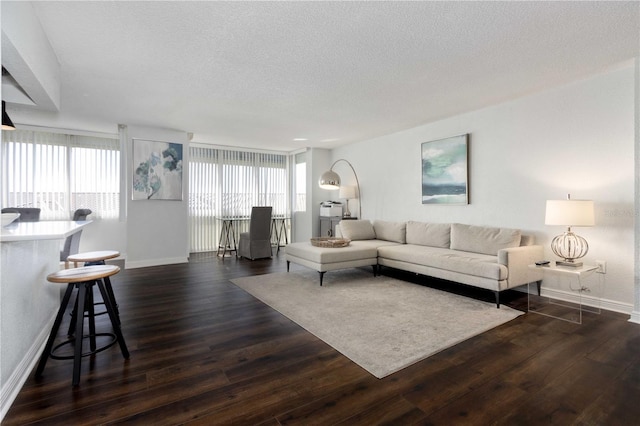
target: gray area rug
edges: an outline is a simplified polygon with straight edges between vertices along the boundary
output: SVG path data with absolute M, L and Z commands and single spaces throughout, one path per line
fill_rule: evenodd
M 371 270 L 351 269 L 329 272 L 325 275 L 323 286 L 319 286 L 319 273 L 307 269 L 295 271 L 232 279 L 233 283 L 292 320 L 340 352 L 378 378 L 384 377 L 471 337 L 514 319 L 524 313 L 504 306 L 497 310 L 496 305 L 383 276 L 373 277 Z

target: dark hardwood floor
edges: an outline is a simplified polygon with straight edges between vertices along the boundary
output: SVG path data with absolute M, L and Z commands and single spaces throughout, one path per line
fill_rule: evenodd
M 131 357 L 125 362 L 116 346 L 83 361 L 80 387 L 71 388 L 72 361 L 49 360 L 41 380 L 30 377 L 3 421 L 3 425 L 45 424 L 58 425 L 130 423 L 147 425 L 202 424 L 326 425 L 417 424 L 496 424 L 515 425 L 540 424 L 631 425 L 640 423 L 640 326 L 627 322 L 628 316 L 607 312 L 600 315 L 586 314 L 582 326 L 530 313 L 379 380 L 308 332 L 229 282 L 231 278 L 286 270 L 282 252 L 272 260 L 251 261 L 228 258 L 223 261 L 211 253 L 193 255 L 190 264 L 123 270 L 112 280 Z M 514 291 L 504 294 L 502 302 L 517 309 L 526 310 L 525 293 Z M 455 291 L 493 302 L 493 294 L 455 285 Z M 426 282 L 427 278 L 398 273 L 402 278 Z M 106 326 L 106 318 L 100 316 L 98 324 Z M 433 280 L 432 286 L 448 286 Z

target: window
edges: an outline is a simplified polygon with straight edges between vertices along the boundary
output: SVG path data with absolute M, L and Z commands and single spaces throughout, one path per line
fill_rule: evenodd
M 295 198 L 294 211 L 302 212 L 306 211 L 306 152 L 302 153 L 295 154 L 295 192 Z
M 217 251 L 220 232 L 220 222 L 216 217 L 250 217 L 252 206 L 273 206 L 273 216 L 287 216 L 288 210 L 287 195 L 287 156 L 279 154 L 224 150 L 215 148 L 190 146 L 189 196 L 190 236 L 190 252 Z
M 2 207 L 41 207 L 41 220 L 68 220 L 76 209 L 87 208 L 92 209 L 92 218 L 117 218 L 119 214 L 120 172 L 120 162 L 119 141 L 115 139 L 23 130 L 2 131 Z

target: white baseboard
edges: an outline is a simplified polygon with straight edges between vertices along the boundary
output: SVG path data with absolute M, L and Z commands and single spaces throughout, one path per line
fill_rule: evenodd
M 0 395 L 0 423 L 1 423 L 30 374 L 38 361 L 43 350 L 54 322 L 57 314 L 57 310 L 47 323 L 35 340 L 21 361 L 6 382 L 2 384 Z
M 603 298 L 599 298 L 583 294 L 581 300 L 582 304 L 587 306 L 630 315 L 633 310 L 633 305 Z M 580 296 L 574 292 L 569 292 L 555 289 L 543 288 L 542 291 L 542 296 L 574 303 L 580 303 Z
M 640 324 L 640 311 L 633 311 L 629 320 L 629 322 Z
M 152 259 L 147 260 L 135 261 L 130 261 L 127 259 L 125 259 L 125 269 L 131 269 L 147 267 L 155 266 L 159 266 L 172 264 L 187 263 L 188 261 L 188 257 L 180 257 L 176 258 Z
M 630 315 L 633 317 L 633 305 L 617 301 L 595 297 L 583 294 L 582 297 L 582 304 L 587 306 Z M 554 289 L 542 288 L 542 296 L 573 303 L 579 303 L 579 296 L 574 292 L 570 292 Z M 513 289 L 522 291 L 526 293 L 528 291 L 526 285 Z M 536 286 L 532 286 L 533 289 Z

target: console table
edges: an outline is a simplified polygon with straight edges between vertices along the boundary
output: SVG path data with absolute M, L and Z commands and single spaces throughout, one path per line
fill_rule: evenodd
M 237 243 L 239 240 L 239 231 L 238 227 L 241 222 L 249 222 L 251 217 L 245 216 L 240 217 L 216 217 L 216 219 L 222 222 L 222 226 L 219 238 L 217 256 L 222 256 L 224 258 L 227 253 L 237 252 Z M 281 215 L 273 215 L 271 221 L 271 237 L 278 251 L 281 246 L 281 241 L 284 237 L 285 244 L 288 244 L 288 239 L 286 222 L 291 219 L 289 216 Z
M 560 266 L 552 263 L 545 266 L 529 265 L 530 269 L 543 271 L 544 278 L 541 286 L 534 282 L 528 283 L 528 311 L 534 313 L 547 316 L 574 323 L 582 324 L 582 311 L 600 314 L 600 301 L 604 278 L 604 274 L 596 273 L 598 267 L 594 265 L 585 265 L 581 267 L 572 267 Z M 590 297 L 592 303 L 588 305 L 583 304 L 586 295 Z M 555 284 L 553 287 L 549 286 L 551 281 Z M 552 293 L 556 297 L 549 297 Z
M 281 240 L 284 236 L 285 247 L 289 242 L 287 232 L 287 222 L 291 217 L 285 216 L 274 215 L 276 216 L 272 216 L 272 220 L 271 231 L 272 241 L 275 241 L 275 245 L 277 249 L 277 252 L 279 252 L 280 247 L 284 247 L 281 244 Z
M 238 222 L 245 221 L 249 221 L 250 217 L 215 217 L 222 222 L 222 226 L 219 239 L 217 254 L 217 256 L 222 256 L 224 260 L 226 253 L 237 252 L 236 236 L 237 232 L 236 228 Z

